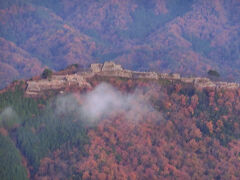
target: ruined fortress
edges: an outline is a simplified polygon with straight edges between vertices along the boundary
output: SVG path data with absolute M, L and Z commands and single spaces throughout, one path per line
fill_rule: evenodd
M 208 87 L 213 88 L 222 88 L 231 89 L 238 88 L 239 84 L 235 83 L 219 82 L 214 82 L 207 78 L 197 77 L 191 78 L 193 77 L 181 77 L 180 74 L 169 74 L 165 73 L 147 72 L 141 72 L 128 70 L 124 69 L 121 65 L 116 64 L 113 62 L 106 62 L 103 64 L 91 64 L 90 68 L 85 70 L 80 70 L 77 72 L 72 74 L 60 75 L 55 74 L 49 79 L 31 80 L 27 81 L 26 95 L 30 95 L 33 96 L 38 95 L 42 92 L 48 90 L 60 90 L 67 86 L 90 87 L 92 86 L 88 83 L 88 79 L 95 76 L 110 77 L 117 77 L 133 79 L 140 79 L 153 80 L 166 79 L 170 81 L 175 81 L 177 80 L 185 83 L 189 83 L 193 84 L 196 88 L 201 89 Z

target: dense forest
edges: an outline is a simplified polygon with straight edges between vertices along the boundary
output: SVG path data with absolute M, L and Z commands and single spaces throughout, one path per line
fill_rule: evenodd
M 147 81 L 123 78 L 101 77 L 96 76 L 90 80 L 92 87 L 84 90 L 68 89 L 68 93 L 61 95 L 55 93 L 33 98 L 24 96 L 24 90 L 26 85 L 24 81 L 17 81 L 9 88 L 0 94 L 0 159 L 1 163 L 0 172 L 1 179 L 127 179 L 240 179 L 240 122 L 239 118 L 240 110 L 240 89 L 215 89 L 209 88 L 197 89 L 191 84 L 163 79 Z

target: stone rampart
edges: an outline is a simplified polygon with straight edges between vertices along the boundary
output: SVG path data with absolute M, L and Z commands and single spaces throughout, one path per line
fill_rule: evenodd
M 133 73 L 132 71 L 132 77 L 135 79 L 155 79 L 155 80 L 159 79 L 159 77 L 157 73 L 155 72 L 138 72 L 134 71 Z
M 180 74 L 176 73 L 171 74 L 165 73 L 160 73 L 159 76 L 160 78 L 167 79 L 173 79 L 174 80 L 181 79 L 181 78 Z
M 150 72 L 141 72 L 126 70 L 121 67 L 121 65 L 118 65 L 113 62 L 106 62 L 103 64 L 92 64 L 89 69 L 84 71 L 80 71 L 76 73 L 68 75 L 53 75 L 50 80 L 46 79 L 27 81 L 27 85 L 26 94 L 32 95 L 36 95 L 42 92 L 40 91 L 53 90 L 59 90 L 64 88 L 67 86 L 71 86 L 88 87 L 92 86 L 88 83 L 88 79 L 96 75 L 100 76 L 113 77 L 118 77 L 138 79 L 150 79 L 155 80 L 160 79 L 179 80 L 185 83 L 190 83 L 194 85 L 197 89 L 201 89 L 209 87 L 212 88 L 221 88 L 230 89 L 239 88 L 239 84 L 235 83 L 219 82 L 214 82 L 207 78 L 197 77 L 181 77 L 180 74 L 173 74 Z
M 90 69 L 93 71 L 91 72 L 97 73 L 101 71 L 102 71 L 102 66 L 104 65 L 100 64 L 91 64 Z
M 67 86 L 89 87 L 91 87 L 91 86 L 86 80 L 84 77 L 77 74 L 73 74 L 71 75 L 66 75 L 64 76 L 60 75 L 56 75 L 49 80 L 47 79 L 43 79 L 36 81 L 27 81 L 27 85 L 26 94 L 29 95 L 35 95 L 42 94 L 40 93 L 46 91 L 51 90 L 59 90 L 63 89 Z
M 109 61 L 111 62 L 106 62 L 103 64 L 102 71 L 121 71 L 124 69 L 120 66 L 122 65 L 114 64 L 116 63 Z
M 127 70 L 117 70 L 115 71 L 102 71 L 98 73 L 96 73 L 96 75 L 110 77 L 117 77 L 128 78 L 132 78 L 132 72 Z
M 37 94 L 43 91 L 50 90 L 54 89 L 55 90 L 61 89 L 65 87 L 66 85 L 66 81 L 62 80 L 51 80 L 43 79 L 45 80 L 33 81 L 27 81 L 27 85 L 26 94 L 32 95 L 33 94 Z

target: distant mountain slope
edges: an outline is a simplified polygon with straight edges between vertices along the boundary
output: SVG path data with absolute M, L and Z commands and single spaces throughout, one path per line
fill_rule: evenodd
M 240 2 L 237 0 L 215 0 L 213 1 L 201 0 L 129 0 L 124 1 L 119 0 L 99 1 L 91 0 L 87 1 L 47 0 L 40 1 L 36 0 L 8 0 L 0 2 L 0 37 L 13 42 L 19 47 L 23 49 L 43 64 L 57 70 L 63 68 L 72 63 L 77 63 L 86 66 L 93 62 L 102 62 L 108 60 L 114 60 L 128 68 L 138 70 L 145 69 L 149 69 L 166 72 L 177 72 L 189 75 L 195 74 L 200 75 L 206 74 L 209 69 L 214 69 L 219 71 L 223 79 L 232 80 L 238 80 L 240 76 L 240 25 L 239 21 L 240 15 Z M 1 56 L 4 56 L 4 52 L 1 52 Z M 5 75 L 0 77 L 5 78 Z
M 0 38 L 0 55 L 1 53 L 0 60 L 0 88 L 4 87 L 6 84 L 14 80 L 21 78 L 31 77 L 31 76 L 39 74 L 42 72 L 43 68 L 42 64 L 36 58 L 32 57 L 29 53 L 22 49 L 17 46 L 12 42 L 6 40 L 2 38 Z

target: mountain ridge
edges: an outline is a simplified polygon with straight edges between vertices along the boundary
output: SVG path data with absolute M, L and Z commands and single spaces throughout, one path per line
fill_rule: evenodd
M 88 81 L 92 78 L 96 76 L 114 78 L 124 78 L 132 80 L 143 79 L 141 80 L 158 81 L 161 79 L 168 80 L 172 82 L 175 81 L 179 81 L 185 83 L 191 84 L 197 89 L 209 88 L 216 89 L 234 89 L 239 88 L 240 85 L 238 83 L 234 83 L 218 81 L 212 81 L 208 78 L 204 77 L 181 77 L 180 74 L 175 73 L 171 74 L 163 73 L 149 72 L 145 72 L 133 71 L 122 68 L 122 66 L 113 62 L 109 61 L 102 64 L 91 64 L 89 69 L 77 70 L 73 73 L 61 74 L 61 71 L 53 75 L 48 79 L 32 80 L 27 81 L 26 95 L 38 95 L 42 93 L 42 91 L 51 90 L 60 90 L 64 89 L 68 86 L 78 86 L 80 89 L 85 87 L 92 88 Z M 61 91 L 62 94 L 65 91 Z
M 0 152 L 9 152 L 9 156 L 1 156 L 1 162 L 0 174 L 7 179 L 39 179 L 45 178 L 84 179 L 117 179 L 123 177 L 122 179 L 143 179 L 182 178 L 189 179 L 193 177 L 202 179 L 217 178 L 230 179 L 239 178 L 240 152 L 239 146 L 240 128 L 239 122 L 240 102 L 240 88 L 225 88 L 207 87 L 202 89 L 196 88 L 192 82 L 186 83 L 180 81 L 178 74 L 170 74 L 170 79 L 159 78 L 160 74 L 149 72 L 139 72 L 126 70 L 113 62 L 106 62 L 102 64 L 92 64 L 90 70 L 72 65 L 62 71 L 52 73 L 43 73 L 45 79 L 37 75 L 30 80 L 20 80 L 14 82 L 0 93 L 0 137 L 1 141 Z M 26 91 L 31 85 L 35 94 L 26 95 Z M 21 162 L 21 156 L 25 156 L 26 162 Z M 4 169 L 6 163 L 11 168 Z M 185 81 L 191 79 L 186 77 Z
M 9 0 L 5 2 L 1 2 L 0 19 L 0 37 L 7 41 L 15 43 L 17 47 L 25 51 L 32 57 L 37 59 L 37 63 L 55 70 L 59 70 L 71 64 L 76 63 L 87 66 L 94 62 L 102 63 L 105 61 L 113 60 L 118 63 L 129 69 L 138 70 L 145 68 L 166 73 L 174 72 L 189 76 L 201 76 L 211 69 L 217 70 L 221 75 L 224 80 L 238 81 L 240 74 L 239 70 L 240 65 L 239 60 L 240 55 L 239 46 L 239 10 L 240 5 L 238 0 L 226 1 L 228 0 L 215 0 L 211 2 L 195 0 L 170 0 L 132 1 L 128 0 L 123 2 L 118 0 L 104 1 L 92 1 L 84 2 L 74 1 L 70 2 L 65 0 L 55 1 L 40 1 L 30 0 L 26 2 L 21 0 Z M 8 77 L 5 72 L 0 78 L 3 79 L 0 87 L 4 87 L 8 83 L 15 79 L 12 77 Z M 15 70 L 19 72 L 23 71 L 23 66 L 16 66 Z M 1 56 L 5 57 L 9 52 L 2 51 Z M 24 77 L 20 72 L 20 77 Z M 28 77 L 32 75 L 30 72 Z M 3 80 L 7 77 L 7 81 Z

